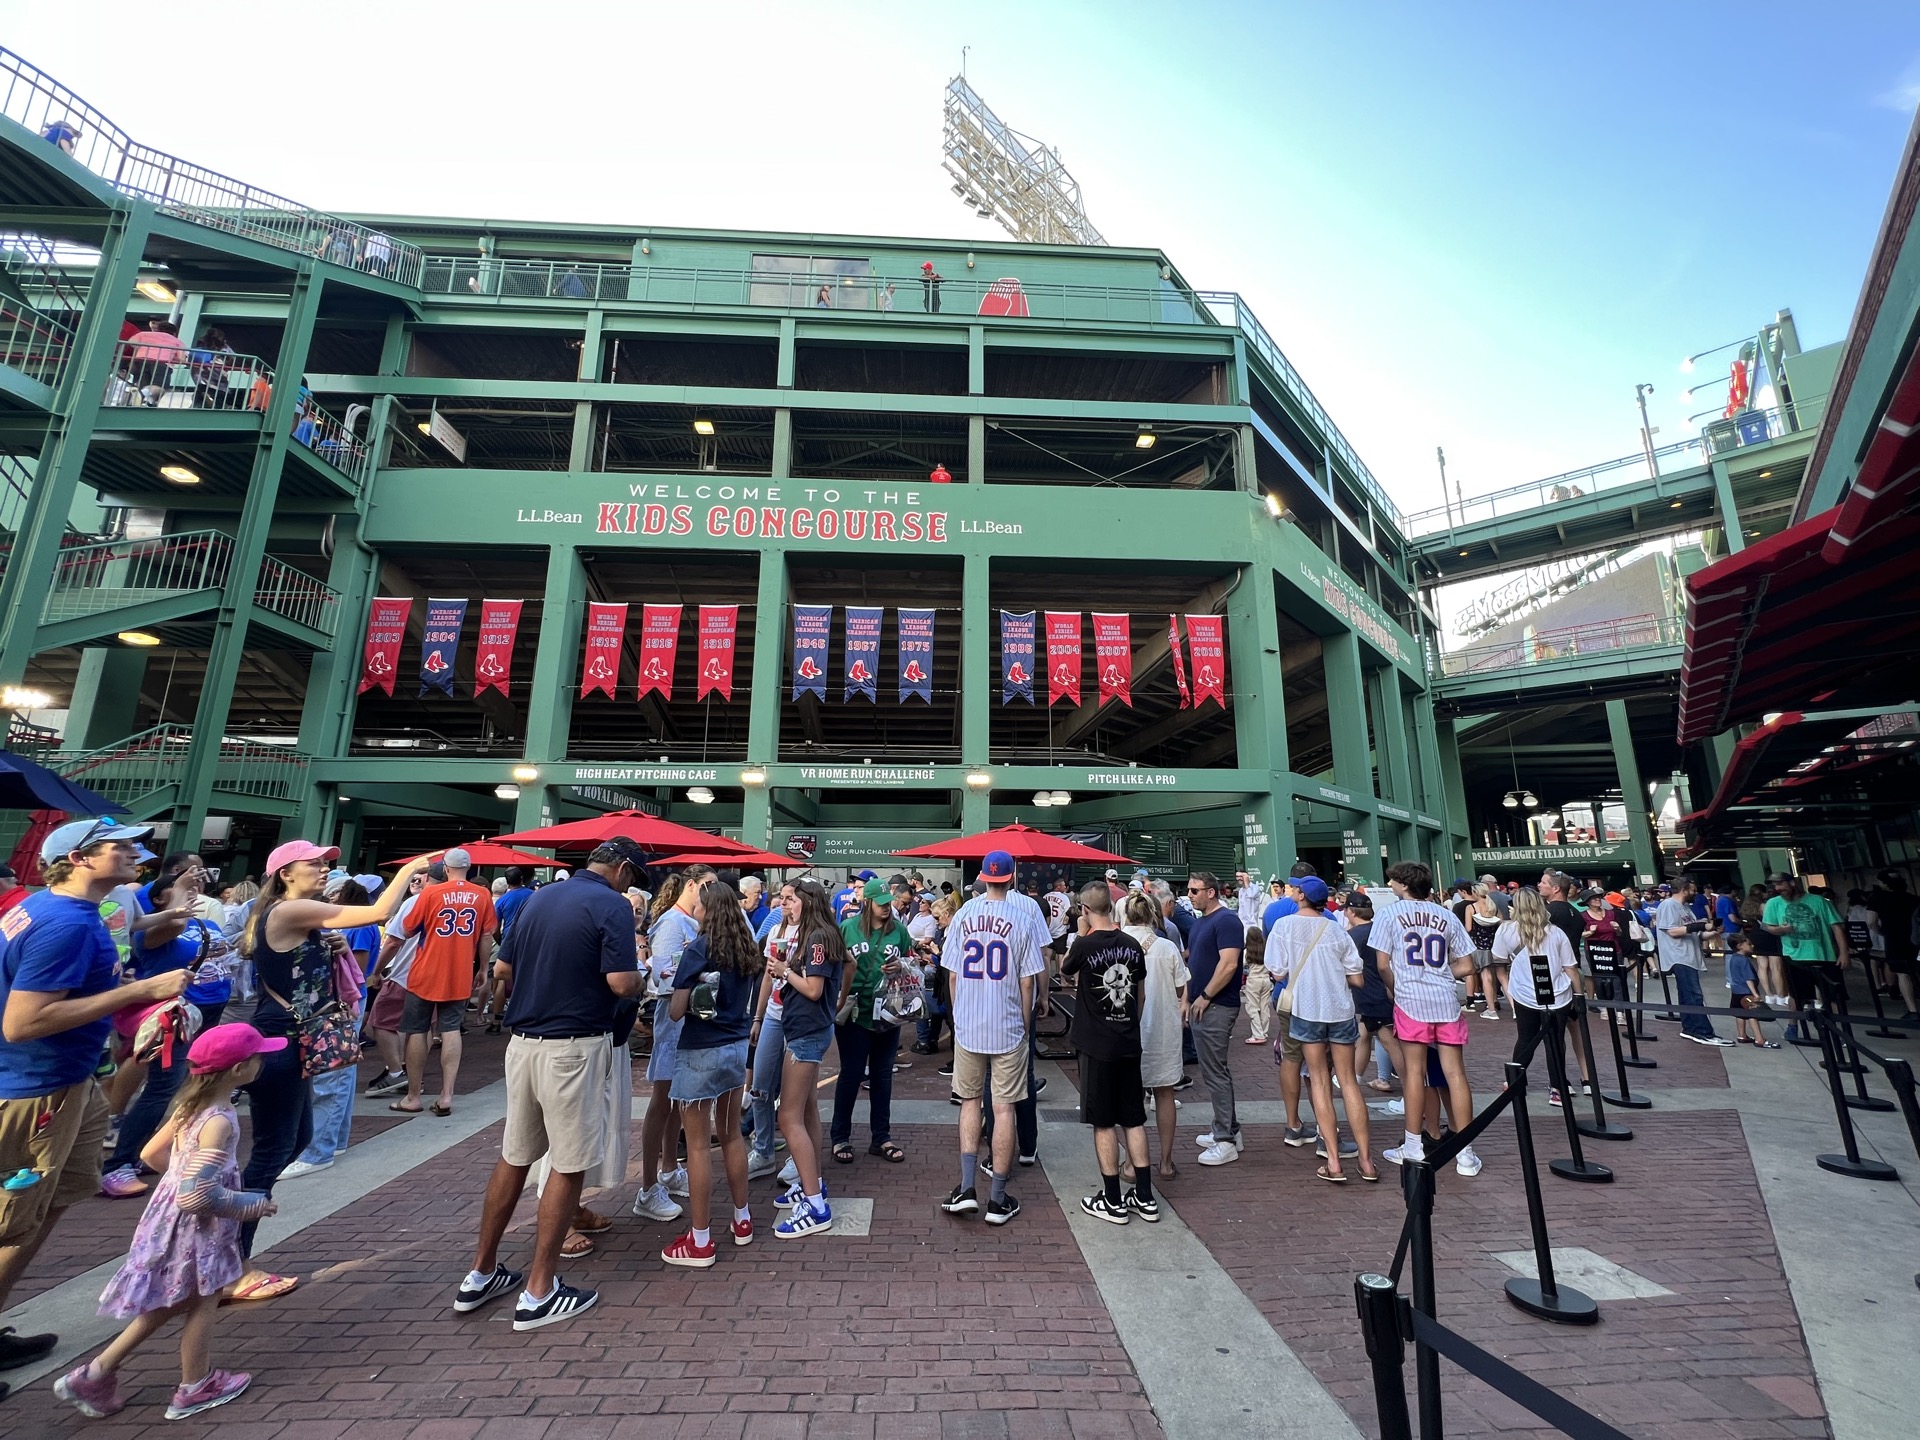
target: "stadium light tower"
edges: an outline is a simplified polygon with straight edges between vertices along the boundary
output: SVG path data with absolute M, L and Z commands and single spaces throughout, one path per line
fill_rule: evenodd
M 1083 212 L 1080 187 L 1061 162 L 1057 151 L 1004 125 L 962 76 L 955 76 L 946 89 L 943 135 L 943 167 L 954 179 L 953 192 L 980 217 L 997 219 L 1016 239 L 1029 242 L 1094 245 L 1108 243 Z

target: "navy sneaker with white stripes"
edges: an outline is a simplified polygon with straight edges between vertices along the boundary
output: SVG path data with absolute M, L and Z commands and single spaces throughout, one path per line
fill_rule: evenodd
M 530 1305 L 524 1295 L 516 1306 L 513 1327 L 514 1331 L 528 1331 L 570 1319 L 592 1308 L 599 1299 L 597 1291 L 570 1286 L 556 1278 L 554 1291 L 546 1300 Z
M 495 1270 L 481 1285 L 475 1286 L 463 1281 L 457 1292 L 453 1307 L 456 1312 L 468 1313 L 521 1286 L 524 1280 L 524 1273 L 510 1270 L 501 1264 L 496 1264 Z

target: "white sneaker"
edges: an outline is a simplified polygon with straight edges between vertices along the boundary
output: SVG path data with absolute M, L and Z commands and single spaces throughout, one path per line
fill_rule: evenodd
M 1232 1163 L 1240 1157 L 1240 1147 L 1232 1142 L 1218 1142 L 1211 1145 L 1199 1155 L 1198 1162 L 1205 1166 L 1218 1166 Z
M 1405 1102 L 1403 1098 L 1395 1098 L 1385 1103 L 1381 1108 L 1383 1114 L 1395 1116 L 1405 1116 Z
M 759 1151 L 752 1151 L 749 1156 L 748 1179 L 758 1179 L 773 1173 L 781 1168 L 778 1158 L 771 1154 L 762 1155 Z
M 659 1182 L 653 1186 L 642 1190 L 636 1197 L 631 1210 L 635 1216 L 649 1220 L 665 1222 L 679 1219 L 683 1212 L 682 1207 L 673 1201 Z
M 776 1178 L 778 1182 L 785 1186 L 796 1185 L 800 1179 L 796 1164 L 793 1159 L 788 1158 L 777 1174 Z
M 1424 1147 L 1414 1146 L 1410 1147 L 1404 1144 L 1382 1151 L 1384 1159 L 1398 1167 L 1408 1160 L 1424 1160 Z
M 1456 1173 L 1465 1177 L 1477 1176 L 1483 1167 L 1483 1163 L 1471 1146 L 1461 1149 L 1456 1158 Z
M 329 1169 L 335 1162 L 331 1159 L 322 1162 L 312 1163 L 297 1160 L 290 1164 L 280 1173 L 279 1180 L 287 1180 L 300 1178 Z
M 684 1198 L 689 1197 L 690 1189 L 688 1171 L 682 1166 L 661 1177 L 661 1183 L 667 1195 Z
M 1216 1139 L 1210 1130 L 1195 1137 L 1197 1146 L 1203 1150 L 1214 1147 Z M 1237 1151 L 1244 1151 L 1245 1147 L 1244 1131 L 1240 1138 L 1227 1142 Z
M 1729 1048 L 1735 1043 L 1718 1035 L 1703 1037 L 1682 1032 L 1682 1038 L 1707 1047 Z

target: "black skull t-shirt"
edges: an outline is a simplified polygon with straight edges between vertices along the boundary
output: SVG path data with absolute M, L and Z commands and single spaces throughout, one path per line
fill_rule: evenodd
M 1117 928 L 1075 937 L 1061 968 L 1064 975 L 1079 975 L 1072 1034 L 1075 1047 L 1087 1058 L 1104 1061 L 1128 1059 L 1141 1055 L 1140 1020 L 1146 966 L 1144 950 L 1133 938 Z

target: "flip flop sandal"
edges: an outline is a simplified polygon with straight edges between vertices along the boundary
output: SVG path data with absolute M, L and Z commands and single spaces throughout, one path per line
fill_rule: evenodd
M 1347 1183 L 1349 1178 L 1344 1171 L 1337 1173 L 1330 1172 L 1324 1165 L 1315 1170 L 1317 1178 L 1330 1183 L 1339 1184 Z
M 877 1147 L 870 1148 L 869 1154 L 882 1158 L 888 1163 L 898 1164 L 904 1162 L 906 1158 L 905 1152 L 896 1144 L 890 1141 L 884 1143 Z
M 595 1242 L 587 1235 L 571 1229 L 563 1242 L 560 1252 L 562 1258 L 570 1260 L 583 1258 L 596 1250 Z
M 408 1107 L 395 1101 L 387 1107 L 389 1111 L 405 1115 L 417 1115 L 425 1113 L 424 1107 Z
M 578 1212 L 571 1228 L 573 1232 L 584 1234 L 596 1234 L 611 1228 L 613 1222 L 612 1218 L 583 1208 Z
M 1393 1087 L 1388 1083 L 1373 1078 L 1365 1082 L 1367 1088 L 1383 1093 L 1391 1093 Z
M 1359 1175 L 1360 1180 L 1366 1183 L 1379 1183 L 1381 1177 L 1377 1169 L 1370 1171 L 1362 1170 Z
M 276 1274 L 262 1274 L 258 1281 L 250 1285 L 237 1284 L 234 1291 L 224 1303 L 252 1303 L 281 1297 L 293 1291 L 300 1283 L 298 1277 L 284 1276 Z
M 855 1153 L 851 1144 L 842 1144 L 833 1146 L 831 1152 L 834 1162 L 842 1164 L 852 1164 L 855 1158 Z
M 451 1107 L 437 1102 L 430 1107 L 432 1113 L 437 1116 L 443 1118 L 449 1117 L 453 1113 Z

